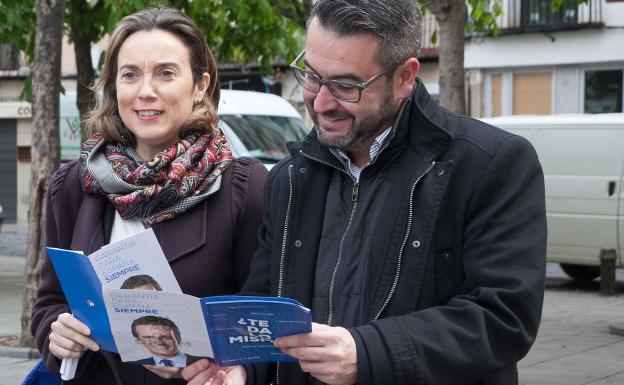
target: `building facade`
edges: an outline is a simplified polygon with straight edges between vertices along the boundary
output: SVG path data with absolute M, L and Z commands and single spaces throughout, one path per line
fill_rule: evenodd
M 518 114 L 600 113 L 623 111 L 624 80 L 624 0 L 589 0 L 580 6 L 576 0 L 565 0 L 562 6 L 553 13 L 551 7 L 553 0 L 502 0 L 504 14 L 497 21 L 502 33 L 497 37 L 469 37 L 465 45 L 465 63 L 470 93 L 469 108 L 471 116 L 484 117 Z

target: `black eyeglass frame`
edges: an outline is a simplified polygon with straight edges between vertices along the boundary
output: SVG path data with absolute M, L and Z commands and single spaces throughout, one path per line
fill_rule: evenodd
M 305 53 L 304 49 L 293 61 L 289 66 L 293 72 L 296 79 L 300 86 L 309 91 L 314 93 L 318 93 L 323 85 L 326 85 L 331 94 L 338 99 L 350 103 L 358 103 L 361 99 L 362 91 L 368 87 L 377 80 L 391 71 L 395 70 L 401 63 L 394 63 L 386 67 L 365 82 L 355 83 L 331 79 L 327 80 L 322 79 L 319 75 L 308 71 L 300 67 L 296 64 L 302 58 Z M 358 91 L 356 99 L 349 99 L 339 95 L 337 93 L 332 86 L 334 84 L 343 87 L 357 89 Z M 318 89 L 312 89 L 304 85 L 302 80 L 298 74 L 304 74 L 314 79 L 318 82 Z

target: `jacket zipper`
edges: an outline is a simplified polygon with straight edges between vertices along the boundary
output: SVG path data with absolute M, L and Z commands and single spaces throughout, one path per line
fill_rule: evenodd
M 287 240 L 291 209 L 293 193 L 293 189 L 292 174 L 293 165 L 292 164 L 288 166 L 289 186 L 289 194 L 288 203 L 285 220 L 284 228 L 281 251 L 279 269 L 279 274 L 277 296 L 281 297 L 283 293 L 283 281 L 285 256 Z M 276 364 L 276 371 L 275 384 L 278 385 L 280 384 L 279 374 L 280 368 L 280 364 L 278 361 Z
M 432 162 L 429 166 L 416 180 L 412 186 L 410 194 L 407 228 L 401 246 L 397 260 L 397 263 L 395 275 L 391 288 L 382 306 L 373 319 L 375 320 L 379 318 L 391 300 L 395 292 L 398 281 L 400 276 L 403 252 L 408 241 L 409 235 L 411 231 L 413 212 L 413 198 L 415 189 L 417 185 L 425 175 L 429 173 L 436 163 L 437 162 Z
M 281 297 L 283 293 L 283 284 L 284 266 L 286 247 L 290 217 L 292 201 L 293 193 L 292 172 L 293 166 L 292 164 L 288 166 L 289 186 L 289 194 L 288 203 L 285 220 L 281 251 L 279 269 L 279 274 L 277 296 Z
M 286 250 L 288 228 L 290 216 L 293 192 L 292 173 L 293 165 L 291 164 L 288 169 L 289 181 L 289 198 L 285 221 L 280 260 L 278 286 L 278 297 L 281 297 L 283 293 L 283 282 L 285 254 Z M 308 155 L 299 150 L 300 154 L 308 158 L 346 173 L 346 171 L 336 167 L 335 166 L 321 160 Z M 276 362 L 276 367 L 275 384 L 280 385 L 280 362 Z
M 355 182 L 353 186 L 352 193 L 352 201 L 353 205 L 351 211 L 348 223 L 343 234 L 339 247 L 338 255 L 335 266 L 333 270 L 330 282 L 329 295 L 329 304 L 328 319 L 327 324 L 331 327 L 333 321 L 335 302 L 334 294 L 335 290 L 335 282 L 338 270 L 341 263 L 342 256 L 344 243 L 346 236 L 352 224 L 354 216 L 357 206 L 359 194 L 359 182 Z
M 328 315 L 327 324 L 331 327 L 333 321 L 335 302 L 334 298 L 335 282 L 338 270 L 341 263 L 344 243 L 347 234 L 352 224 L 358 201 L 359 193 L 359 182 L 355 182 L 352 189 L 352 200 L 353 204 L 349 218 L 349 220 L 342 237 L 339 247 L 338 256 L 332 274 L 330 281 L 330 285 L 328 299 Z M 301 149 L 299 153 L 308 158 L 336 169 L 343 172 L 351 177 L 351 175 L 344 170 L 324 161 L 306 154 Z

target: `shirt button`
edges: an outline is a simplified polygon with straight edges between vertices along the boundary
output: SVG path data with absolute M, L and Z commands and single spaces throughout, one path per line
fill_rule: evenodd
M 413 240 L 411 244 L 412 248 L 415 248 L 416 249 L 420 247 L 421 243 L 419 240 Z
M 437 169 L 437 174 L 438 176 L 442 176 L 444 174 L 445 170 L 443 169 L 439 169 L 438 171 Z
M 294 246 L 298 248 L 302 246 L 302 241 L 300 240 L 296 240 L 294 244 L 296 245 Z
M 308 170 L 304 167 L 301 167 L 299 170 L 299 171 L 301 174 L 305 174 L 307 171 Z

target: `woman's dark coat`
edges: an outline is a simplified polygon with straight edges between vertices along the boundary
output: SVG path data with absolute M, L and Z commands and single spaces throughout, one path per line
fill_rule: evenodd
M 259 161 L 249 158 L 241 158 L 235 160 L 223 175 L 219 191 L 188 211 L 174 218 L 151 226 L 184 293 L 199 297 L 237 293 L 248 275 L 250 259 L 256 247 L 256 232 L 261 219 L 263 203 L 262 190 L 267 171 Z M 82 192 L 78 175 L 78 163 L 72 162 L 60 168 L 51 179 L 48 195 L 46 217 L 46 246 L 76 250 L 89 254 L 105 245 L 105 236 L 110 234 L 111 222 L 104 219 L 112 208 L 105 197 Z M 184 384 L 183 380 L 165 380 L 146 370 L 141 365 L 123 364 L 115 353 L 87 351 L 80 360 L 75 380 L 67 383 L 76 384 L 150 384 Z M 61 362 L 48 351 L 50 326 L 60 313 L 69 312 L 68 306 L 50 261 L 47 257 L 41 268 L 39 289 L 33 310 L 32 331 L 46 366 L 57 373 Z

